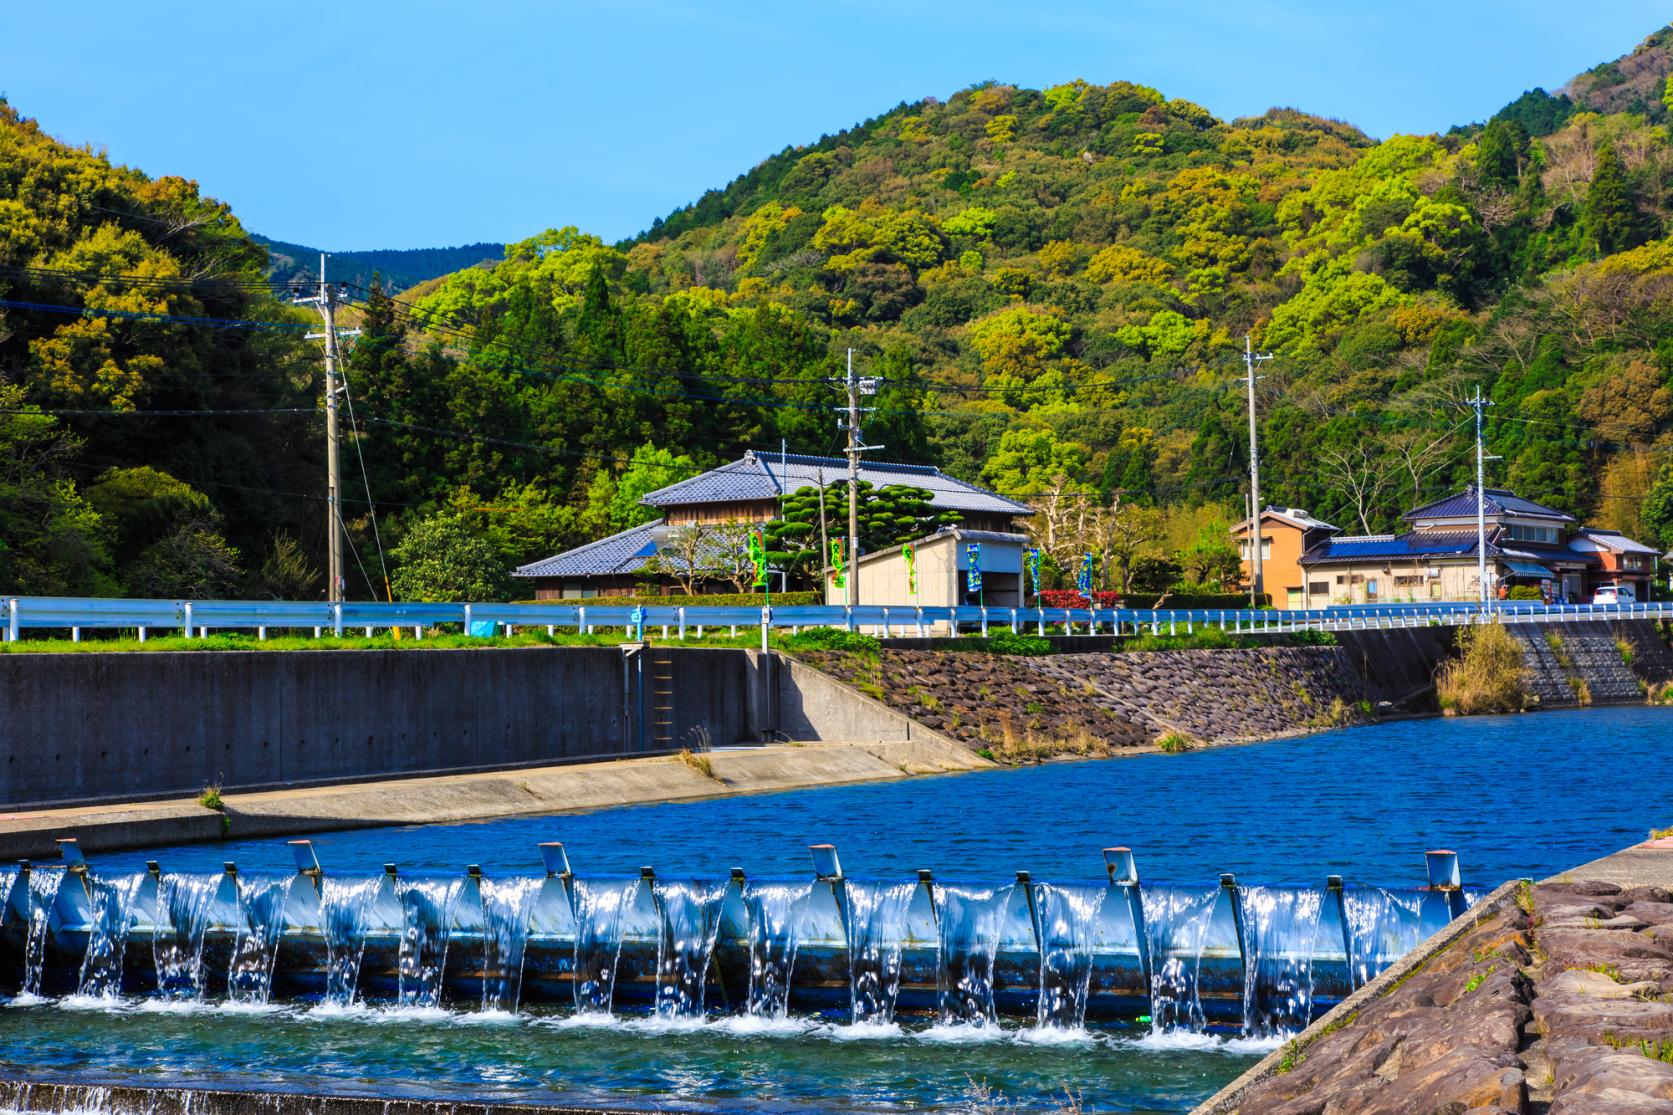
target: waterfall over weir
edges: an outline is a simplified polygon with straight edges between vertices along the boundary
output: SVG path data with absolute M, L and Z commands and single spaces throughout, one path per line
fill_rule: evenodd
M 735 868 L 728 879 L 666 879 L 646 867 L 635 877 L 577 878 L 560 843 L 541 845 L 545 875 L 489 877 L 473 866 L 460 878 L 406 877 L 391 863 L 374 875 L 340 876 L 322 870 L 308 841 L 292 842 L 298 869 L 292 876 L 245 876 L 231 863 L 215 874 L 172 874 L 152 862 L 144 872 L 104 879 L 87 865 L 74 841 L 61 841 L 65 865 L 0 872 L 0 989 L 20 995 L 211 997 L 258 1004 L 282 997 L 345 1006 L 360 1002 L 515 1012 L 522 1004 L 551 1003 L 584 1015 L 646 1013 L 670 1020 L 737 1014 L 772 1021 L 807 1012 L 856 1023 L 886 1024 L 907 1015 L 978 1028 L 1019 1016 L 1044 1029 L 1075 1031 L 1090 1021 L 1149 1025 L 1158 1030 L 1227 1029 L 1263 1037 L 1292 1032 L 1363 984 L 1469 906 L 1453 853 L 1430 853 L 1427 888 L 1348 887 L 1334 875 L 1322 886 L 1243 886 L 1228 874 L 1212 886 L 1141 885 L 1133 855 L 1124 847 L 1105 850 L 1105 881 L 1079 885 L 1035 881 L 1025 872 L 1000 885 L 939 881 L 927 870 L 914 881 L 864 881 L 845 878 L 834 847 L 814 846 L 812 880 L 761 880 Z

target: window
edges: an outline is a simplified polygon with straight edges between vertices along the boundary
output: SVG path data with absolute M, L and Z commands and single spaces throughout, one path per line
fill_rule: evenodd
M 1308 592 L 1313 595 L 1318 595 L 1323 596 L 1328 594 L 1329 590 L 1329 582 L 1325 581 L 1319 581 L 1317 582 L 1310 582 L 1308 586 Z
M 1399 588 L 1413 588 L 1420 585 L 1423 581 L 1424 577 L 1417 575 L 1398 575 L 1393 578 L 1394 587 Z
M 1547 544 L 1556 544 L 1558 540 L 1558 532 L 1556 528 L 1518 524 L 1508 524 L 1507 529 L 1508 537 L 1512 540 Z
M 1348 577 L 1344 574 L 1338 574 L 1336 577 L 1336 584 L 1341 585 L 1348 583 Z
M 1272 552 L 1272 538 L 1263 536 L 1261 544 L 1261 558 L 1263 562 L 1271 560 Z M 1251 547 L 1248 539 L 1242 539 L 1239 544 L 1240 557 L 1246 561 L 1251 559 Z

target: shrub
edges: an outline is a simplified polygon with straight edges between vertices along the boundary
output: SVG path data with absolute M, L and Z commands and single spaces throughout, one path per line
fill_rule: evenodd
M 1520 711 L 1527 705 L 1526 674 L 1520 642 L 1499 622 L 1459 628 L 1457 656 L 1443 667 L 1437 678 L 1437 693 L 1441 707 L 1449 715 L 1471 715 Z
M 1053 653 L 1054 647 L 1050 641 L 1042 637 L 1025 635 L 1008 631 L 1001 631 L 991 635 L 986 641 L 988 650 L 995 654 L 1025 656 L 1041 656 Z
M 197 801 L 200 806 L 213 811 L 221 811 L 224 807 L 221 784 L 217 782 L 205 786 L 198 796 Z
M 1171 754 L 1183 753 L 1192 749 L 1193 744 L 1190 738 L 1179 732 L 1168 732 L 1161 736 L 1156 741 L 1157 748 L 1164 753 Z
M 557 599 L 523 600 L 515 603 L 566 606 L 613 607 L 638 605 L 672 607 L 717 607 L 762 606 L 765 602 L 763 595 L 758 593 L 718 593 L 712 594 L 640 595 Z M 805 606 L 824 604 L 823 595 L 815 591 L 799 591 L 772 595 L 771 602 L 774 607 Z
M 853 652 L 875 656 L 880 651 L 880 642 L 874 637 L 837 628 L 825 627 L 813 627 L 804 629 L 783 639 L 781 643 L 784 649 L 792 651 L 832 650 Z

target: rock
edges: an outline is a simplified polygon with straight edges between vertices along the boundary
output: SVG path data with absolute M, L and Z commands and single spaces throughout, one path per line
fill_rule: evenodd
M 1543 980 L 1540 985 L 1540 999 L 1570 996 L 1600 1000 L 1634 999 L 1656 994 L 1660 990 L 1657 984 L 1649 981 L 1621 984 L 1604 973 L 1581 969 L 1569 969 Z

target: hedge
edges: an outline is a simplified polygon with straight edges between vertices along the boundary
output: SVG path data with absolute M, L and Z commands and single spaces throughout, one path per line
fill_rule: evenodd
M 580 598 L 526 600 L 514 603 L 562 606 L 587 606 L 628 607 L 636 605 L 674 607 L 711 607 L 762 606 L 767 602 L 763 594 L 749 593 L 714 593 L 716 594 L 603 596 Z M 772 594 L 771 603 L 775 606 L 793 606 L 816 605 L 823 603 L 822 595 L 815 590 Z
M 1162 594 L 1133 595 L 1124 600 L 1120 593 L 1105 591 L 1094 591 L 1094 600 L 1099 608 L 1129 608 L 1147 610 L 1153 607 L 1165 610 L 1235 610 L 1249 607 L 1249 595 L 1235 593 L 1207 594 L 1172 594 L 1163 599 Z M 1043 591 L 1038 595 L 1046 608 L 1083 608 L 1087 606 L 1085 597 L 1076 590 L 1057 589 Z M 1269 599 L 1263 596 L 1263 604 Z

